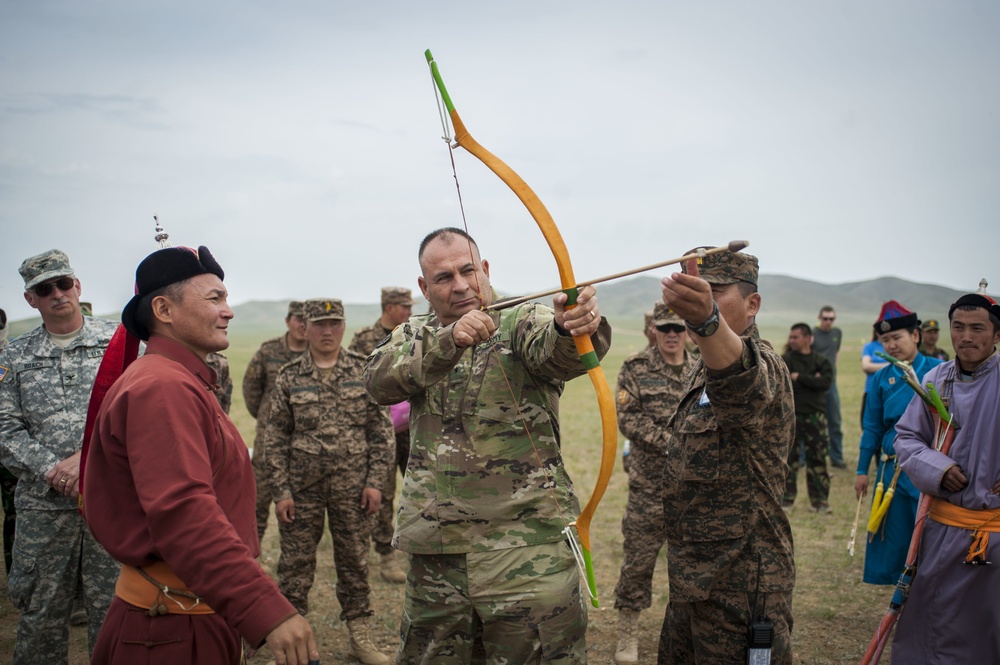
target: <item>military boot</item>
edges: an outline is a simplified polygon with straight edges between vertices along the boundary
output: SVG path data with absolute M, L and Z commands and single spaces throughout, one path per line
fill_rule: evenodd
M 350 635 L 349 654 L 365 665 L 389 665 L 390 659 L 379 651 L 372 641 L 367 617 L 348 620 L 347 624 Z
M 638 662 L 638 623 L 639 611 L 620 609 L 619 614 L 619 637 L 614 658 L 617 664 L 629 664 Z
M 407 575 L 397 557 L 392 553 L 381 555 L 380 572 L 383 579 L 390 582 L 400 584 L 405 582 Z

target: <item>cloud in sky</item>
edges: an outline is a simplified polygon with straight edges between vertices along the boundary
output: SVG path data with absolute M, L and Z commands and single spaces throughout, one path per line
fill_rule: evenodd
M 550 207 L 582 279 L 655 262 L 701 244 L 747 238 L 764 270 L 834 284 L 885 275 L 970 289 L 991 273 L 1000 199 L 1000 92 L 994 82 L 1000 61 L 1000 5 L 983 1 L 794 2 L 593 2 L 423 3 L 271 2 L 77 3 L 64 0 L 0 6 L 0 214 L 5 260 L 0 266 L 0 303 L 14 319 L 30 315 L 16 270 L 23 258 L 56 246 L 68 252 L 98 313 L 114 311 L 128 301 L 135 266 L 153 247 L 153 214 L 158 214 L 176 244 L 207 244 L 223 264 L 234 301 L 327 295 L 353 302 L 374 302 L 383 284 L 415 285 L 417 243 L 434 227 L 463 225 L 422 50 L 432 47 L 457 107 L 474 136 L 518 171 Z M 494 283 L 507 292 L 528 292 L 556 285 L 559 279 L 540 234 L 514 195 L 473 158 L 459 150 L 455 155 L 470 229 L 491 264 Z

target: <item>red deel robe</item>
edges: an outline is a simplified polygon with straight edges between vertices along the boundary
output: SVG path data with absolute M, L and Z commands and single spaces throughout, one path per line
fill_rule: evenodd
M 255 514 L 255 484 L 248 451 L 235 425 L 222 410 L 213 392 L 216 375 L 191 350 L 165 337 L 152 336 L 142 357 L 135 361 L 109 391 L 100 410 L 88 457 L 84 515 L 98 541 L 120 562 L 139 567 L 162 561 L 218 614 L 180 618 L 194 630 L 220 630 L 218 616 L 254 647 L 261 645 L 268 633 L 296 612 L 255 559 L 259 553 Z M 128 622 L 111 625 L 106 621 L 102 632 L 114 631 L 114 643 L 150 637 L 124 634 L 132 630 Z M 150 622 L 171 618 L 158 616 Z

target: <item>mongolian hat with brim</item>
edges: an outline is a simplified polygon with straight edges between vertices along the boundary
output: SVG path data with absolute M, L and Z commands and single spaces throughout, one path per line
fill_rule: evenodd
M 892 331 L 919 327 L 921 323 L 916 314 L 897 301 L 891 300 L 883 304 L 878 320 L 874 324 L 875 333 L 882 334 Z
M 225 273 L 206 246 L 201 246 L 196 250 L 186 247 L 172 247 L 158 250 L 145 258 L 137 267 L 135 284 L 136 294 L 122 310 L 122 322 L 128 332 L 142 340 L 148 340 L 151 332 L 136 320 L 137 309 L 142 299 L 151 293 L 170 285 L 203 274 L 211 273 L 223 281 Z

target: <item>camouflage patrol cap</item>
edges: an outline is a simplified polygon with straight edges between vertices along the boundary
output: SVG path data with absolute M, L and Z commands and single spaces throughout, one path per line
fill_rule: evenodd
M 305 318 L 305 304 L 301 301 L 294 300 L 289 302 L 287 317 L 294 317 Z
M 921 330 L 925 332 L 930 331 L 940 331 L 940 325 L 937 319 L 929 319 L 921 325 Z
M 321 320 L 345 320 L 342 301 L 335 299 L 310 299 L 304 302 L 305 310 L 305 317 L 307 321 L 313 322 Z
M 756 256 L 742 252 L 722 252 L 698 258 L 698 265 L 700 276 L 710 284 L 723 285 L 745 282 L 756 286 L 758 282 L 758 260 Z M 711 246 L 702 246 L 690 250 L 685 254 L 694 254 L 703 249 L 716 249 Z M 686 261 L 682 265 L 682 270 L 686 275 L 687 271 Z
M 381 303 L 383 306 L 391 304 L 409 306 L 413 305 L 412 293 L 410 289 L 399 287 L 383 287 L 381 290 Z
M 652 323 L 654 326 L 675 325 L 684 326 L 685 322 L 681 317 L 671 310 L 664 303 L 660 302 L 654 306 L 653 319 Z
M 19 272 L 24 280 L 24 290 L 29 290 L 45 281 L 64 276 L 73 275 L 74 271 L 70 265 L 68 257 L 63 251 L 52 249 L 24 260 L 19 268 Z

